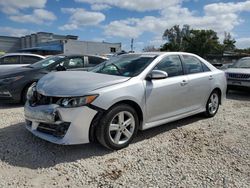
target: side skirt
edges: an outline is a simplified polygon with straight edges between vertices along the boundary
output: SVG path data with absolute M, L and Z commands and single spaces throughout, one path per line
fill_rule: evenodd
M 142 127 L 142 130 L 144 130 L 155 127 L 161 125 L 171 122 L 185 118 L 193 115 L 201 113 L 207 110 L 205 108 L 201 108 L 203 109 L 200 109 L 193 111 L 183 114 L 175 116 L 169 118 L 156 121 L 148 123 L 144 123 L 146 124 Z

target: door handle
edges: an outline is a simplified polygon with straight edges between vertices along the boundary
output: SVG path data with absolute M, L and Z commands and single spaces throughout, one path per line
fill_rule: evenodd
M 209 80 L 213 80 L 213 76 L 211 74 L 209 77 Z
M 187 80 L 183 80 L 180 84 L 182 85 L 180 86 L 184 86 L 188 84 Z

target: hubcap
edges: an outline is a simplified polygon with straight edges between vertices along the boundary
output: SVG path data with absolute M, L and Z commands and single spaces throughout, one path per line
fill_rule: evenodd
M 135 121 L 134 117 L 130 112 L 126 111 L 122 111 L 115 115 L 111 122 L 109 126 L 109 136 L 111 140 L 114 144 L 120 145 L 126 143 L 132 136 L 134 132 L 135 128 Z
M 210 98 L 208 106 L 209 109 L 209 113 L 212 114 L 216 113 L 217 110 L 219 105 L 219 98 L 217 94 L 215 93 L 213 93 Z

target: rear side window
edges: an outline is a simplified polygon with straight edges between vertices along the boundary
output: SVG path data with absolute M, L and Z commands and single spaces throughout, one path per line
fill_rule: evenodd
M 183 55 L 183 61 L 186 73 L 189 74 L 193 74 L 203 72 L 203 69 L 201 61 L 195 57 L 187 55 Z
M 207 64 L 206 66 L 203 62 L 202 64 L 203 70 L 204 72 L 208 72 L 211 71 L 207 66 Z
M 22 58 L 21 64 L 32 64 L 42 59 L 42 58 L 34 56 L 28 56 L 24 55 L 26 56 L 21 56 Z
M 158 64 L 154 69 L 155 70 L 159 70 L 164 71 L 168 73 L 168 77 L 179 76 L 179 75 L 183 75 L 183 70 L 181 61 L 178 55 L 172 55 L 168 56 L 162 60 Z
M 98 57 L 90 56 L 88 56 L 88 62 L 89 66 L 94 66 L 99 64 L 105 61 L 106 60 Z
M 12 64 L 20 64 L 20 56 L 7 56 L 5 57 L 4 57 L 1 64 L 9 65 Z

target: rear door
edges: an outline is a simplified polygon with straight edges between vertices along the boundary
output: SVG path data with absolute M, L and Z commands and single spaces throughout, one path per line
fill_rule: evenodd
M 190 108 L 190 110 L 197 110 L 203 107 L 207 100 L 210 94 L 212 85 L 212 81 L 213 79 L 212 74 L 209 68 L 202 62 L 197 58 L 193 56 L 189 55 L 182 55 L 182 59 L 184 66 L 185 72 L 187 75 L 189 81 L 188 86 L 189 84 L 189 88 L 187 93 L 186 98 L 188 105 Z
M 146 93 L 146 100 L 147 120 L 147 124 L 152 122 L 161 120 L 179 115 L 184 113 L 188 111 L 187 106 L 187 102 L 186 97 L 188 90 L 188 79 L 184 72 L 181 60 L 178 55 L 169 55 L 159 62 L 157 66 L 153 69 L 164 71 L 168 73 L 168 78 L 164 79 L 145 81 Z

